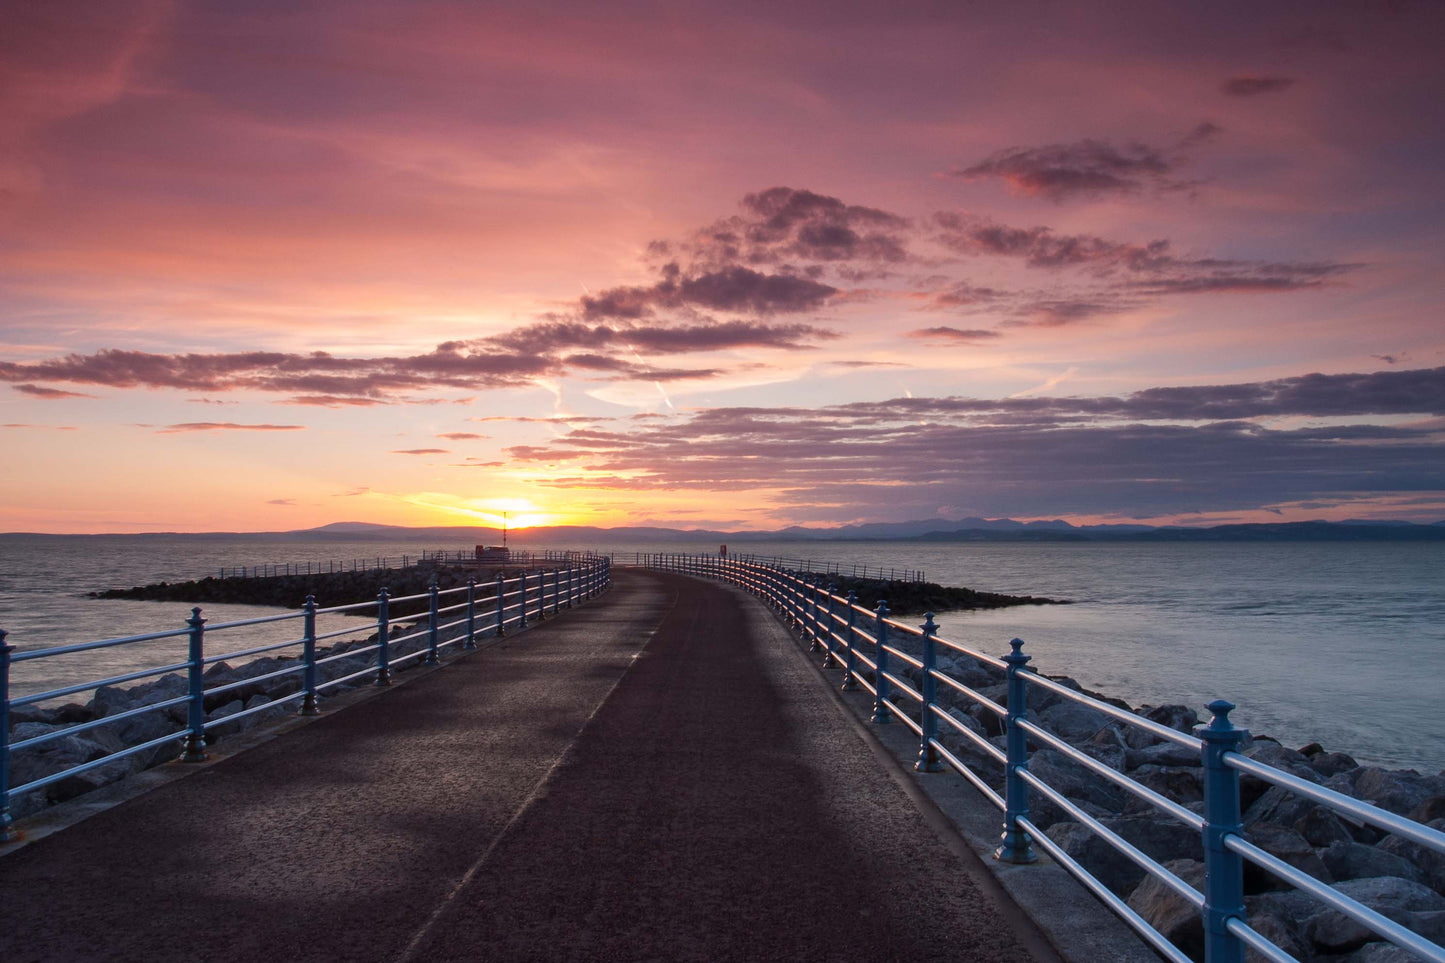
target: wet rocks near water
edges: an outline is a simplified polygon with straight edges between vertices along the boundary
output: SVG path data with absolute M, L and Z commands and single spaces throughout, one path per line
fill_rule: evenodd
M 177 583 L 164 582 L 124 589 L 110 589 L 90 594 L 96 598 L 186 602 L 190 604 L 239 604 L 273 606 L 296 609 L 304 605 L 307 596 L 314 596 L 322 606 L 374 599 L 385 586 L 390 596 L 396 598 L 427 593 L 434 579 L 442 591 L 465 586 L 470 578 L 477 580 L 479 597 L 490 597 L 499 569 L 420 563 L 404 569 L 220 578 L 212 577 Z M 428 599 L 417 599 L 410 602 L 394 603 L 390 608 L 392 617 L 404 617 L 427 612 Z M 508 570 L 503 575 L 513 580 L 520 570 Z M 360 614 L 371 614 L 363 608 Z
M 1445 856 L 1246 775 L 1241 780 L 1245 837 L 1271 855 L 1437 943 L 1445 943 Z M 1029 718 L 1093 759 L 1195 812 L 1203 812 L 1203 773 L 1199 753 L 1033 685 L 1029 689 Z M 1201 834 L 1054 749 L 1031 745 L 1029 768 L 1078 808 L 1200 890 L 1205 880 Z M 1414 959 L 1346 917 L 1246 861 L 1246 888 L 1249 924 L 1299 960 L 1341 963 L 1385 963 Z M 1445 772 L 1433 775 L 1363 766 L 1347 754 L 1312 744 L 1294 750 L 1267 736 L 1256 736 L 1240 747 L 1244 756 L 1445 832 Z M 1203 960 L 1203 932 L 1198 908 L 1152 877 L 1059 806 L 1033 792 L 1029 818 L 1055 842 L 1193 958 Z M 940 683 L 937 696 L 948 717 L 1001 750 L 1005 748 L 1002 722 L 996 713 Z M 938 658 L 939 668 L 1006 709 L 1008 698 L 1005 671 L 952 651 Z M 958 757 L 995 786 L 1002 786 L 1003 767 L 947 722 L 939 722 L 939 739 Z M 1202 720 L 1186 705 L 1130 707 L 1116 699 L 1102 700 L 1177 731 L 1191 734 Z M 894 693 L 895 710 L 918 719 L 914 699 Z M 894 674 L 920 685 L 919 670 L 894 663 Z M 1101 699 L 1067 677 L 1049 677 L 1067 688 Z M 906 638 L 897 647 L 917 653 L 917 639 Z
M 41 788 L 11 797 L 11 814 L 18 819 L 180 756 L 188 720 L 188 701 L 169 703 L 189 696 L 189 682 L 182 673 L 169 673 L 149 682 L 127 688 L 101 686 L 89 702 L 49 706 L 24 705 L 11 710 L 11 744 L 52 733 L 66 733 L 42 744 L 12 751 L 10 785 L 19 786 L 161 739 L 157 746 L 117 758 L 88 771 L 72 774 Z M 296 714 L 301 704 L 303 664 L 299 657 L 265 657 L 234 666 L 222 661 L 208 666 L 203 675 L 207 691 L 204 702 L 207 723 L 206 738 L 208 745 Z M 368 638 L 341 641 L 316 650 L 318 686 L 357 673 L 365 674 L 327 688 L 325 696 L 373 683 L 377 658 L 374 633 Z M 409 625 L 393 625 L 393 636 L 414 635 L 391 641 L 390 652 L 393 673 L 421 665 L 421 658 L 395 661 L 426 647 L 428 640 Z M 67 734 L 72 729 L 148 706 L 155 708 Z M 441 640 L 459 637 L 455 629 Z
M 826 590 L 831 584 L 833 594 L 845 598 L 852 592 L 856 593 L 857 604 L 870 610 L 876 610 L 879 601 L 886 601 L 891 615 L 910 615 L 930 612 L 999 608 L 1022 605 L 1067 604 L 1067 601 L 1033 596 L 1020 596 L 944 586 L 928 582 L 894 581 L 844 576 L 810 575 L 806 573 L 792 573 L 801 578 L 814 581 Z

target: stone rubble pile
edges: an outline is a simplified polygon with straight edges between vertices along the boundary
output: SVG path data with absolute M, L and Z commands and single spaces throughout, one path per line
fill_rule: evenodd
M 180 703 L 65 736 L 32 748 L 12 752 L 10 783 L 18 786 L 177 732 L 176 740 L 60 780 L 45 787 L 12 797 L 11 812 L 17 819 L 180 756 L 188 715 L 188 704 Z M 258 681 L 204 697 L 207 722 L 220 722 L 206 730 L 207 744 L 296 714 L 301 704 L 302 660 L 296 657 L 263 657 L 234 666 L 224 661 L 209 665 L 203 674 L 207 690 L 253 679 Z M 29 705 L 11 709 L 11 744 L 188 695 L 188 681 L 183 673 L 169 673 L 149 682 L 126 688 L 107 686 L 98 688 L 89 702 L 50 706 Z M 376 666 L 376 651 L 317 664 L 317 686 Z M 407 670 L 423 663 L 419 657 L 395 665 L 397 659 L 427 647 L 424 631 L 390 644 L 393 672 Z M 316 650 L 317 661 L 376 644 L 375 632 L 368 638 L 342 641 Z M 322 698 L 372 683 L 375 676 L 364 675 L 324 690 Z M 416 632 L 416 627 L 393 623 L 393 638 Z M 219 720 L 273 703 L 272 707 L 226 723 Z M 258 678 L 286 669 L 294 670 L 268 679 Z
M 1241 787 L 1246 837 L 1261 849 L 1436 943 L 1445 944 L 1445 856 L 1245 775 Z M 1029 686 L 1029 718 L 1090 757 L 1194 811 L 1203 811 L 1203 775 L 1199 754 L 1037 686 Z M 1205 881 L 1200 834 L 1056 751 L 1031 747 L 1029 769 L 1069 800 L 1199 890 Z M 1337 963 L 1395 963 L 1417 959 L 1247 861 L 1245 881 L 1249 924 L 1299 960 Z M 1268 736 L 1256 736 L 1242 745 L 1241 754 L 1306 780 L 1445 832 L 1445 771 L 1434 775 L 1362 766 L 1346 753 L 1327 751 L 1317 743 L 1291 750 Z M 1197 960 L 1203 960 L 1203 933 L 1200 912 L 1038 793 L 1032 793 L 1030 820 L 1161 932 Z M 998 704 L 1008 706 L 1005 672 L 962 655 L 944 656 L 940 650 L 938 668 Z M 937 696 L 951 717 L 1004 750 L 1003 722 L 996 714 L 940 683 Z M 1193 709 L 1182 705 L 1131 707 L 1124 701 L 1089 692 L 1068 677 L 1050 677 L 1055 682 L 1190 735 L 1201 721 Z M 946 724 L 939 723 L 940 740 L 995 788 L 1003 785 L 1003 767 Z M 894 692 L 896 710 L 919 718 L 913 699 Z M 921 672 L 907 665 L 901 674 L 919 687 Z M 917 639 L 905 638 L 899 649 L 921 648 Z

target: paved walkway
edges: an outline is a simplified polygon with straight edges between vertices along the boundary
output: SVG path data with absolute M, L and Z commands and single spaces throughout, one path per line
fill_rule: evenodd
M 673 576 L 620 572 L 606 597 L 507 641 L 115 807 L 0 859 L 0 958 L 8 962 L 69 960 L 326 961 L 535 960 L 600 961 L 859 960 L 1051 960 L 1017 910 L 986 895 L 975 862 L 944 843 L 786 633 L 758 602 L 726 586 Z

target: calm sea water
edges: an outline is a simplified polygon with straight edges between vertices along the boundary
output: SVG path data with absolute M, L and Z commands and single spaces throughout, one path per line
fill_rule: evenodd
M 937 615 L 943 635 L 992 654 L 1003 655 L 1011 637 L 1021 637 L 1040 671 L 1073 676 L 1087 686 L 1139 704 L 1181 702 L 1199 708 L 1216 697 L 1234 701 L 1236 723 L 1296 746 L 1314 740 L 1370 763 L 1435 772 L 1445 766 L 1445 543 L 1169 543 L 925 544 L 897 542 L 770 542 L 733 545 L 733 551 L 924 570 L 930 581 L 994 591 L 1071 599 L 1075 604 Z M 21 649 L 179 627 L 189 612 L 183 604 L 84 599 L 90 590 L 201 577 L 225 566 L 349 559 L 463 547 L 389 542 L 304 542 L 146 537 L 50 538 L 0 536 L 0 626 Z M 718 549 L 708 544 L 568 546 L 622 552 Z M 214 622 L 275 612 L 257 607 L 216 605 L 204 613 Z M 21 675 L 52 660 L 16 666 L 17 689 L 36 692 L 42 680 Z

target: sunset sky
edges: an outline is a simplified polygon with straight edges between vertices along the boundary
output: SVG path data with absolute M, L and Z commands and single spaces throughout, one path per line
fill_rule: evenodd
M 972 516 L 1194 524 L 1321 518 L 1445 519 L 1445 5 L 1435 2 L 775 3 L 48 2 L 8 5 L 0 41 L 0 531 L 88 532 L 285 530 L 347 520 L 409 525 L 491 524 L 504 509 L 515 522 L 751 529 Z

